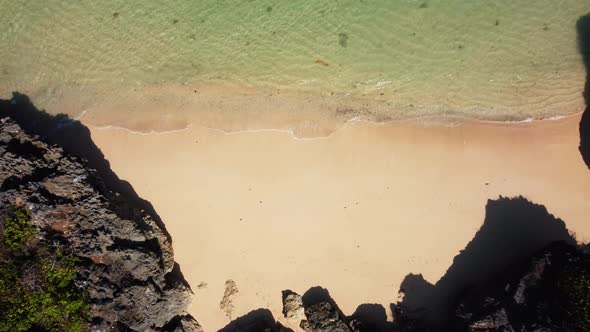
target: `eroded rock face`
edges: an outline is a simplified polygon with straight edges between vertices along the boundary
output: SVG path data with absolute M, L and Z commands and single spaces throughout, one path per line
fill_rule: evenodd
M 282 290 L 283 304 L 283 308 L 282 312 L 285 318 L 292 320 L 298 320 L 302 319 L 304 314 L 302 297 L 298 294 L 290 290 Z
M 300 327 L 307 332 L 348 332 L 352 331 L 348 324 L 348 319 L 339 308 L 326 289 L 319 287 L 312 287 L 303 295 L 302 300 L 304 308 L 304 312 L 306 319 L 301 321 Z
M 66 154 L 61 148 L 47 145 L 39 139 L 26 134 L 11 118 L 2 118 L 0 122 L 0 211 L 20 200 L 32 212 L 32 222 L 40 229 L 39 236 L 41 241 L 66 247 L 82 261 L 78 270 L 78 283 L 88 292 L 91 305 L 92 331 L 201 331 L 198 323 L 185 312 L 191 292 L 174 261 L 170 237 L 154 220 L 152 216 L 109 189 L 95 171 L 86 167 L 83 161 Z
M 305 308 L 305 315 L 307 319 L 301 322 L 300 327 L 307 332 L 350 332 L 352 331 L 346 322 L 346 318 L 329 302 L 320 302 Z

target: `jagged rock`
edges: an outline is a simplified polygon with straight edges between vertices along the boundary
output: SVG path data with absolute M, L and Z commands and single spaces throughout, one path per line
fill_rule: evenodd
M 326 289 L 319 287 L 313 287 L 304 294 L 302 298 L 306 320 L 301 320 L 300 327 L 307 332 L 350 332 L 353 330 L 349 327 L 347 318 L 341 311 Z
M 91 308 L 92 331 L 201 331 L 198 323 L 185 312 L 191 292 L 174 262 L 171 241 L 165 230 L 155 221 L 154 217 L 118 193 L 109 189 L 98 172 L 85 166 L 84 161 L 65 153 L 63 149 L 46 144 L 37 137 L 27 134 L 11 118 L 1 118 L 0 123 L 0 212 L 16 202 L 26 205 L 32 214 L 32 223 L 39 228 L 39 240 L 52 245 L 59 244 L 68 249 L 82 260 L 78 269 L 77 283 L 87 291 Z
M 350 332 L 352 331 L 346 323 L 345 317 L 340 314 L 338 309 L 328 302 L 321 302 L 305 308 L 304 312 L 307 319 L 301 322 L 300 327 L 307 332 Z
M 452 318 L 452 331 L 466 331 L 472 332 L 488 331 L 584 331 L 590 329 L 590 323 L 586 317 L 590 295 L 587 290 L 590 284 L 590 256 L 581 249 L 564 242 L 555 242 L 531 257 L 515 265 L 488 283 L 479 287 L 467 290 L 457 300 L 457 305 Z
M 283 308 L 282 312 L 285 318 L 292 320 L 300 320 L 303 316 L 304 312 L 303 311 L 303 304 L 302 297 L 298 294 L 289 290 L 283 290 L 282 293 Z
M 366 304 L 359 305 L 353 314 L 349 318 L 349 325 L 354 332 L 385 332 L 396 331 L 393 323 L 387 320 L 387 314 L 385 309 L 382 305 L 365 303 Z
M 170 321 L 168 325 L 163 328 L 164 331 L 175 332 L 203 332 L 201 325 L 190 315 L 186 315 L 184 316 L 178 316 L 174 319 Z

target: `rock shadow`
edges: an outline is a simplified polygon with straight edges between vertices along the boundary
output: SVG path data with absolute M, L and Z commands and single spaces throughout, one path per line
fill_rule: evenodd
M 578 48 L 586 69 L 586 77 L 584 90 L 583 94 L 586 106 L 585 110 L 580 121 L 579 128 L 580 141 L 579 150 L 586 165 L 590 168 L 590 14 L 580 17 L 577 22 Z
M 380 304 L 371 304 L 368 303 L 359 305 L 353 314 L 348 318 L 350 319 L 355 331 L 362 332 L 382 332 L 397 331 L 394 323 L 387 321 L 387 316 L 385 308 Z
M 419 275 L 409 274 L 403 281 L 400 288 L 400 295 L 404 298 L 392 307 L 395 319 L 400 325 L 402 331 L 423 331 L 444 329 L 459 294 L 467 288 L 478 287 L 492 279 L 513 264 L 528 257 L 553 242 L 562 241 L 572 245 L 577 242 L 568 231 L 564 222 L 550 214 L 544 206 L 533 203 L 522 197 L 508 198 L 501 197 L 496 200 L 488 200 L 486 207 L 486 216 L 483 224 L 474 237 L 456 257 L 444 276 L 434 285 L 430 284 Z
M 366 332 L 381 332 L 396 331 L 395 326 L 392 322 L 388 322 L 385 308 L 379 304 L 361 304 L 351 316 L 346 317 L 329 293 L 327 289 L 317 286 L 309 289 L 302 297 L 303 306 L 305 311 L 306 320 L 302 321 L 300 326 L 307 331 L 343 331 Z
M 218 332 L 258 332 L 262 331 L 269 332 L 293 332 L 293 330 L 285 327 L 278 322 L 276 322 L 271 312 L 267 309 L 259 309 L 252 311 L 245 315 L 235 319 Z

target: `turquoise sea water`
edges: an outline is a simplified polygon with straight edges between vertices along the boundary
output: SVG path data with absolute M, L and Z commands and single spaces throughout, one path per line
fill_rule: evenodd
M 0 88 L 5 91 L 19 90 L 45 96 L 57 96 L 68 90 L 91 90 L 95 86 L 110 85 L 118 89 L 173 82 L 224 80 L 294 89 L 307 89 L 381 98 L 391 102 L 392 107 L 415 104 L 443 106 L 465 112 L 491 114 L 497 110 L 505 113 L 512 109 L 520 116 L 542 116 L 562 112 L 580 95 L 585 73 L 576 46 L 576 20 L 590 10 L 590 0 L 506 0 L 486 1 L 464 0 L 284 0 L 165 0 L 2 0 L 0 14 Z

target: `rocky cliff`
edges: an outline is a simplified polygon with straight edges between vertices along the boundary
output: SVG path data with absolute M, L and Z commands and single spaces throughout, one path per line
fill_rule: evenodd
M 38 137 L 27 134 L 13 119 L 5 117 L 0 120 L 0 215 L 5 215 L 7 208 L 17 203 L 25 206 L 31 213 L 31 220 L 38 230 L 37 240 L 50 246 L 60 246 L 79 257 L 76 281 L 87 293 L 90 306 L 91 326 L 93 331 L 200 331 L 199 325 L 185 310 L 190 298 L 191 290 L 184 280 L 178 266 L 174 261 L 170 236 L 153 217 L 130 199 L 111 189 L 96 170 L 87 167 L 85 160 L 66 153 L 61 147 L 49 145 Z M 74 141 L 78 137 L 68 137 Z
M 551 244 L 531 257 L 516 264 L 484 285 L 466 290 L 459 296 L 453 313 L 451 326 L 453 331 L 561 331 L 588 331 L 590 327 L 590 257 L 584 248 L 580 248 L 561 242 Z

